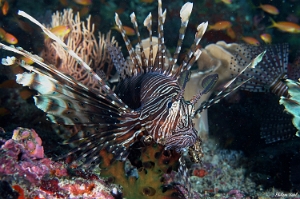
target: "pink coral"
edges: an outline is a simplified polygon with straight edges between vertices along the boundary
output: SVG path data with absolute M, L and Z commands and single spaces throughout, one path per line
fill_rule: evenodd
M 33 158 L 44 158 L 44 150 L 42 145 L 42 141 L 41 139 L 35 131 L 34 129 L 29 129 L 18 127 L 18 128 L 14 130 L 12 139 L 16 141 L 18 143 L 22 145 L 23 145 L 26 150 L 26 152 L 29 152 L 28 155 Z
M 56 162 L 44 157 L 44 152 L 41 139 L 33 129 L 28 129 L 19 127 L 14 131 L 12 139 L 6 140 L 0 138 L 0 143 L 2 145 L 0 149 L 0 175 L 8 177 L 13 177 L 16 184 L 12 186 L 20 195 L 20 197 L 25 197 L 25 195 L 31 196 L 31 198 L 82 198 L 102 198 L 113 199 L 113 197 L 110 193 L 110 189 L 106 187 L 104 181 L 100 179 L 97 175 L 78 170 L 74 172 L 73 179 L 63 178 L 69 175 L 64 164 L 60 162 Z M 24 189 L 23 178 L 30 182 L 30 190 Z
M 242 199 L 244 195 L 242 194 L 240 190 L 234 189 L 230 191 L 227 193 L 230 197 L 231 195 L 231 198 L 240 199 Z
M 8 140 L 1 146 L 0 153 L 0 163 L 1 161 L 0 172 L 1 174 L 18 176 L 23 177 L 32 183 L 38 183 L 46 174 L 50 174 L 50 171 L 60 168 L 60 175 L 64 176 L 67 175 L 66 169 L 62 168 L 62 164 L 58 163 L 55 163 L 49 159 L 44 157 L 44 152 L 41 139 L 33 129 L 19 128 L 14 131 L 12 139 Z

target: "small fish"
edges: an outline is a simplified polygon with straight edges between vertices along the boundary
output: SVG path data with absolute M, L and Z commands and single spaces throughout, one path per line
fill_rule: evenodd
M 12 20 L 12 21 L 17 23 L 20 28 L 24 31 L 30 34 L 31 34 L 35 31 L 34 30 L 29 23 L 25 22 L 26 21 L 21 20 L 17 17 L 15 16 Z
M 222 2 L 228 5 L 232 3 L 232 0 L 221 0 Z
M 220 21 L 218 22 L 213 25 L 209 25 L 208 30 L 224 30 L 231 27 L 232 26 L 231 22 L 227 21 Z
M 66 7 L 68 6 L 68 1 L 66 0 L 59 0 L 60 4 Z
M 75 3 L 86 6 L 89 5 L 93 4 L 92 3 L 92 0 L 73 0 Z
M 271 17 L 270 19 L 272 23 L 272 25 L 267 28 L 272 28 L 274 27 L 278 29 L 283 32 L 294 33 L 300 33 L 300 26 L 298 24 L 291 22 L 285 21 L 275 22 Z
M 236 37 L 236 35 L 234 31 L 231 27 L 230 27 L 226 29 L 226 33 L 231 39 L 235 39 Z
M 26 100 L 34 95 L 34 91 L 27 89 L 29 88 L 26 88 L 22 89 L 19 93 L 20 97 L 24 100 Z
M 20 58 L 24 61 L 26 61 L 24 62 L 28 65 L 31 65 L 35 62 L 33 60 L 27 57 L 23 56 Z
M 260 44 L 258 40 L 252 37 L 242 37 L 242 40 L 248 44 L 252 45 L 259 46 Z
M 153 3 L 155 1 L 153 0 L 140 0 L 141 2 L 146 3 Z
M 18 42 L 17 38 L 13 35 L 9 33 L 6 32 L 3 38 L 3 40 L 10 44 L 17 44 Z
M 0 39 L 3 39 L 6 33 L 6 31 L 2 28 L 0 28 Z
M 57 36 L 64 37 L 66 35 L 71 31 L 70 27 L 69 27 L 65 25 L 60 25 L 55 27 L 54 27 L 50 29 L 51 32 Z
M 135 35 L 136 34 L 134 29 L 130 27 L 126 26 L 123 26 L 123 28 L 125 31 L 126 35 L 131 36 Z M 120 33 L 120 28 L 119 30 L 118 26 L 115 26 L 110 29 L 113 29 L 118 30 Z
M 81 18 L 82 17 L 83 17 L 89 14 L 90 8 L 90 6 L 84 6 L 80 9 L 79 13 Z
M 264 11 L 270 14 L 274 15 L 278 15 L 279 13 L 279 11 L 276 7 L 269 4 L 259 4 L 261 5 L 257 8 L 260 8 Z
M 120 15 L 120 14 L 124 13 L 125 9 L 122 7 L 121 7 L 117 9 L 116 8 L 115 12 Z
M 19 86 L 16 81 L 12 79 L 13 80 L 7 80 L 0 84 L 0 88 L 15 88 L 19 87 Z
M 2 7 L 2 11 L 3 15 L 7 15 L 9 9 L 9 5 L 7 1 L 5 1 Z
M 14 75 L 15 74 L 20 74 L 24 72 L 24 69 L 18 65 L 13 65 L 12 64 L 11 69 Z
M 11 112 L 7 109 L 3 107 L 0 107 L 0 117 L 2 117 L 10 113 Z
M 260 37 L 266 44 L 270 44 L 272 42 L 272 38 L 270 34 L 266 33 L 264 33 L 260 35 Z

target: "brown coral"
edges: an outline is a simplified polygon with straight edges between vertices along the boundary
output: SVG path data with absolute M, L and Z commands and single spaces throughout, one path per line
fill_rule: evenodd
M 49 28 L 57 27 L 62 25 L 70 27 L 71 30 L 69 34 L 60 37 L 66 44 L 73 51 L 95 71 L 103 76 L 110 77 L 113 66 L 110 56 L 105 49 L 106 42 L 117 45 L 116 41 L 110 36 L 110 32 L 105 35 L 99 32 L 99 39 L 96 38 L 94 34 L 94 24 L 91 24 L 91 15 L 86 20 L 86 22 L 80 21 L 79 13 L 74 16 L 72 8 L 60 13 L 58 11 L 52 15 L 52 22 Z M 99 90 L 97 83 L 91 79 L 72 56 L 65 52 L 62 46 L 57 44 L 56 42 L 46 37 L 44 41 L 45 46 L 40 56 L 45 60 L 45 62 L 54 66 L 61 71 L 71 76 L 82 83 L 91 88 Z M 105 70 L 105 74 L 101 72 Z
M 165 184 L 164 174 L 170 172 L 175 169 L 180 155 L 172 151 L 164 151 L 163 146 L 156 144 L 152 144 L 152 145 L 141 148 L 141 156 L 134 161 L 139 162 L 138 170 L 138 177 L 134 176 L 128 176 L 124 169 L 126 162 L 116 161 L 111 164 L 112 155 L 103 150 L 99 153 L 103 160 L 100 167 L 102 168 L 101 172 L 101 176 L 108 177 L 109 181 L 122 185 L 123 196 L 127 198 L 158 198 L 165 199 L 180 198 L 180 193 L 174 187 L 170 186 L 171 187 L 164 186 Z

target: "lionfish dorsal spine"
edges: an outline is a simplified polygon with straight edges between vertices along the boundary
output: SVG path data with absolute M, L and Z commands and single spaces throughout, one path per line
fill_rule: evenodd
M 198 45 L 206 30 L 208 25 L 208 22 L 202 22 L 202 23 L 198 25 L 196 35 L 195 33 L 195 37 L 194 42 L 190 48 L 189 52 L 186 55 L 182 63 L 177 69 L 174 75 L 176 77 L 178 77 L 181 72 L 185 70 L 189 70 L 195 61 L 197 61 L 201 53 L 201 50 L 200 50 Z M 195 59 L 192 59 L 193 54 L 195 57 Z
M 148 67 L 150 67 L 151 72 L 153 67 L 154 62 L 153 53 L 153 45 L 152 38 L 153 34 L 152 29 L 152 15 L 150 12 L 149 14 L 144 21 L 144 26 L 147 27 L 147 28 L 149 32 L 149 37 L 150 51 L 148 59 Z
M 255 68 L 255 67 L 262 59 L 266 51 L 263 51 L 263 52 L 259 54 L 246 66 L 241 70 L 239 72 L 234 78 L 229 81 L 224 85 L 222 90 L 215 95 L 217 96 L 212 99 L 201 104 L 201 106 L 195 111 L 195 115 L 199 113 L 203 110 L 208 108 L 212 105 L 217 103 L 223 98 L 224 98 L 234 91 L 241 87 L 244 84 L 252 79 L 252 77 L 251 77 L 247 79 L 230 89 L 229 88 L 236 79 L 248 68 Z
M 182 7 L 180 11 L 181 22 L 181 26 L 179 32 L 179 38 L 178 40 L 176 49 L 171 62 L 168 69 L 167 70 L 168 75 L 173 69 L 174 68 L 178 58 L 178 56 L 181 50 L 181 45 L 182 47 L 183 40 L 185 36 L 185 32 L 189 21 L 189 18 L 191 14 L 193 6 L 193 3 L 187 2 Z
M 139 46 L 141 56 L 142 68 L 142 73 L 147 72 L 147 69 L 148 63 L 146 58 L 145 55 L 141 41 L 140 33 L 138 28 L 138 24 L 136 20 L 136 16 L 134 12 L 130 15 L 130 16 L 132 24 L 133 24 L 135 31 L 137 35 Z
M 63 47 L 63 49 L 79 63 L 87 72 L 93 79 L 97 81 L 102 90 L 108 95 L 110 99 L 112 104 L 115 104 L 125 111 L 128 111 L 128 106 L 112 91 L 110 87 L 106 85 L 105 81 L 98 76 L 88 65 L 87 63 L 86 63 L 72 50 L 61 40 L 54 34 L 39 22 L 35 19 L 26 13 L 26 12 L 19 10 L 17 15 L 23 16 L 37 25 L 42 29 L 44 33 L 56 42 Z
M 165 21 L 166 15 L 166 11 L 165 9 L 163 13 L 162 10 L 162 4 L 161 0 L 158 0 L 158 51 L 156 59 L 157 59 L 158 63 L 158 68 L 156 68 L 160 71 L 164 71 L 164 61 L 166 56 L 165 53 L 166 51 L 164 39 L 164 34 L 163 25 Z
M 133 73 L 136 74 L 139 72 L 142 67 L 142 64 L 138 56 L 135 52 L 134 48 L 132 47 L 131 42 L 128 37 L 127 38 L 126 32 L 123 27 L 122 23 L 117 13 L 115 13 L 115 20 L 116 24 L 118 27 L 120 31 L 124 41 L 130 57 L 134 65 Z

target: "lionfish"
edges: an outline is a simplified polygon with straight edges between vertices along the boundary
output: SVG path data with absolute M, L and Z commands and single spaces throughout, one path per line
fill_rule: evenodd
M 287 87 L 283 80 L 287 79 L 288 55 L 288 50 L 289 52 L 288 44 L 284 43 L 285 44 L 280 44 L 264 46 L 257 46 L 242 44 L 238 45 L 232 58 L 230 69 L 235 73 L 237 73 L 233 71 L 238 71 L 244 68 L 245 65 L 260 53 L 265 51 L 266 52 L 261 61 L 261 62 L 256 65 L 255 68 L 249 68 L 241 75 L 237 79 L 237 83 L 241 82 L 250 77 L 254 77 L 246 83 L 241 86 L 241 89 L 246 90 L 253 92 L 264 92 L 268 90 L 278 96 L 287 96 Z
M 279 97 L 285 96 L 285 97 L 289 96 L 287 83 L 286 79 L 298 79 L 295 77 L 299 74 L 296 67 L 294 68 L 288 67 L 288 62 L 289 48 L 288 44 L 284 43 L 283 44 L 279 44 L 263 46 L 255 46 L 243 44 L 237 45 L 236 48 L 231 49 L 233 55 L 230 65 L 230 69 L 233 75 L 240 70 L 251 60 L 260 53 L 264 51 L 266 52 L 261 61 L 253 68 L 248 68 L 237 78 L 236 83 L 242 82 L 250 77 L 253 77 L 249 81 L 242 85 L 240 89 L 252 92 L 270 92 Z M 266 111 L 265 115 L 262 120 L 261 130 L 260 134 L 262 139 L 264 139 L 266 144 L 283 140 L 287 140 L 294 137 L 294 129 L 290 122 L 291 116 L 283 113 L 283 108 L 275 104 L 270 111 Z
M 73 135 L 65 143 L 77 145 L 69 154 L 82 153 L 78 160 L 83 161 L 82 165 L 100 162 L 99 153 L 103 149 L 114 155 L 114 159 L 125 160 L 129 153 L 129 148 L 134 143 L 141 140 L 145 142 L 155 142 L 165 146 L 166 150 L 174 150 L 181 152 L 188 149 L 193 160 L 197 162 L 202 157 L 201 142 L 192 120 L 197 113 L 215 103 L 240 86 L 229 88 L 236 78 L 234 78 L 225 85 L 223 90 L 216 95 L 217 96 L 198 108 L 195 108 L 196 101 L 213 87 L 218 78 L 217 74 L 211 74 L 202 79 L 203 90 L 197 94 L 189 101 L 185 101 L 183 97 L 186 83 L 189 79 L 189 71 L 194 63 L 199 58 L 201 51 L 198 45 L 207 28 L 207 21 L 197 26 L 194 42 L 182 63 L 178 66 L 176 65 L 193 5 L 190 1 L 183 5 L 180 12 L 181 22 L 177 47 L 173 57 L 170 62 L 166 57 L 166 47 L 164 41 L 163 25 L 166 17 L 166 11 L 162 12 L 162 1 L 158 0 L 158 51 L 154 57 L 152 41 L 152 17 L 151 12 L 143 22 L 149 31 L 150 49 L 149 58 L 145 55 L 141 41 L 135 14 L 131 13 L 131 19 L 138 37 L 140 48 L 139 54 L 135 51 L 126 35 L 119 17 L 115 13 L 115 21 L 121 32 L 131 59 L 131 63 L 126 62 L 119 48 L 109 43 L 105 44 L 120 77 L 119 83 L 114 91 L 107 84 L 105 80 L 91 69 L 76 53 L 34 18 L 22 11 L 17 12 L 21 16 L 25 17 L 37 25 L 52 39 L 76 60 L 89 77 L 93 79 L 99 86 L 100 90 L 89 87 L 69 76 L 62 73 L 54 67 L 43 62 L 43 59 L 20 48 L 10 47 L 0 44 L 1 48 L 20 54 L 33 60 L 38 65 L 33 67 L 14 57 L 9 57 L 1 61 L 5 65 L 16 63 L 30 71 L 17 75 L 17 82 L 22 85 L 37 90 L 38 94 L 34 98 L 36 106 L 47 113 L 48 119 L 54 123 L 66 125 L 81 125 L 82 129 Z M 182 75 L 184 80 L 182 84 L 178 84 L 178 80 Z

